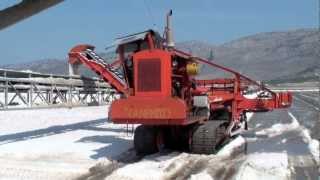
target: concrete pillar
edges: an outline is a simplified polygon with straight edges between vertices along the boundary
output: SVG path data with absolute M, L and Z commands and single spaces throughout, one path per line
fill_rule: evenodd
M 70 64 L 69 62 L 68 67 L 69 71 L 69 75 L 72 76 L 79 75 L 79 64 Z

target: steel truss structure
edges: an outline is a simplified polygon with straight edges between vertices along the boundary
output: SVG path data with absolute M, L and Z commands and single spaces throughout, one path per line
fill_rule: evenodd
M 87 106 L 88 105 L 101 105 L 108 104 L 115 99 L 117 95 L 110 85 L 97 78 L 90 78 L 79 76 L 75 76 L 53 75 L 30 72 L 10 70 L 0 69 L 0 110 L 35 108 L 62 107 Z

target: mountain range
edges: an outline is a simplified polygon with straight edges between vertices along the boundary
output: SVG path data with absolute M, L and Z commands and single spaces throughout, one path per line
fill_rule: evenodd
M 311 81 L 317 79 L 317 74 L 320 74 L 320 32 L 316 29 L 299 29 L 289 31 L 260 33 L 253 35 L 237 39 L 223 44 L 217 45 L 194 40 L 177 43 L 177 48 L 201 57 L 206 58 L 215 63 L 231 68 L 256 80 L 271 81 Z M 2 68 L 21 70 L 29 70 L 37 72 L 57 74 L 67 74 L 67 60 L 49 59 L 43 59 L 25 63 L 5 65 L 0 66 Z M 221 71 L 203 66 L 201 76 L 204 78 L 215 77 L 222 75 Z M 100 54 L 105 57 L 109 55 L 103 52 Z M 92 75 L 86 71 L 85 74 Z

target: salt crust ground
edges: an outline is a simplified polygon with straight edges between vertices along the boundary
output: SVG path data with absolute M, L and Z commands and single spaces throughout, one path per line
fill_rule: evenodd
M 125 125 L 118 125 L 107 122 L 107 106 L 101 106 L 99 107 L 82 107 L 70 109 L 65 108 L 53 109 L 28 110 L 12 111 L 0 111 L 0 179 L 69 179 L 72 177 L 76 177 L 85 172 L 96 163 L 98 158 L 105 157 L 112 158 L 118 155 L 132 147 L 132 134 L 127 133 Z
M 69 109 L 52 109 L 13 111 L 0 111 L 0 179 L 73 179 L 89 172 L 89 168 L 101 164 L 102 168 L 114 163 L 113 158 L 132 147 L 132 135 L 126 131 L 126 126 L 112 124 L 106 120 L 108 106 L 102 107 L 85 107 Z M 267 153 L 249 152 L 245 155 L 237 152 L 242 152 L 247 140 L 240 136 L 222 149 L 218 154 L 209 156 L 175 152 L 165 153 L 159 153 L 145 157 L 140 161 L 115 168 L 106 175 L 105 179 L 221 179 L 228 178 L 240 180 L 249 179 L 290 179 L 290 174 L 287 156 L 285 152 L 279 153 Z M 289 113 L 292 118 L 291 124 L 277 124 L 254 133 L 258 135 L 267 135 L 271 137 L 289 131 L 296 130 L 308 144 L 310 151 L 315 157 L 319 157 L 319 142 L 311 138 L 307 129 L 301 126 L 293 115 Z

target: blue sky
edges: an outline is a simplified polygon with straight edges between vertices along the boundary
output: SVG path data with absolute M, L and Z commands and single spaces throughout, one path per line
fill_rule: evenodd
M 0 45 L 1 59 L 0 64 L 8 64 L 24 62 L 47 58 L 66 58 L 68 50 L 75 45 L 81 43 L 87 43 L 95 45 L 100 52 L 111 43 L 117 36 L 142 31 L 148 28 L 155 28 L 162 33 L 164 21 L 164 17 L 169 8 L 173 9 L 173 23 L 175 40 L 179 42 L 189 40 L 199 40 L 214 44 L 220 44 L 238 38 L 260 32 L 281 31 L 302 28 L 316 28 L 318 23 L 318 0 L 246 0 L 236 1 L 226 0 L 222 1 L 214 0 L 178 0 L 174 1 L 164 0 L 68 0 L 62 3 L 28 19 L 4 30 L 0 31 Z M 0 9 L 7 7 L 18 1 L 12 0 L 0 0 Z

